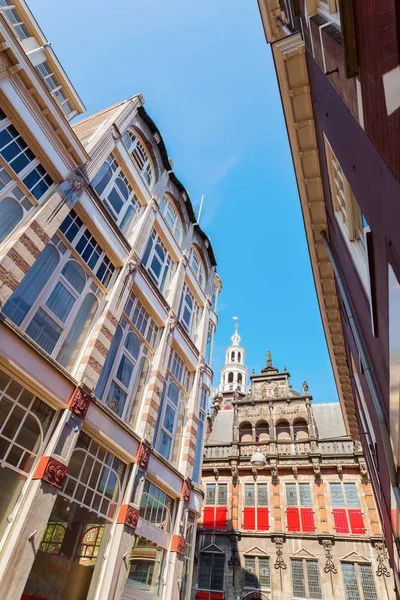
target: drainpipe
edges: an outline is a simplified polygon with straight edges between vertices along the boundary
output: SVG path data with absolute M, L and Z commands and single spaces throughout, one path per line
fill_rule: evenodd
M 27 52 L 26 53 L 27 56 L 30 56 L 34 54 L 44 50 L 46 48 L 51 46 L 51 44 L 50 42 L 46 42 L 46 43 L 39 47 L 33 49 Z
M 353 312 L 342 275 L 328 239 L 326 231 L 321 231 L 321 235 L 328 253 L 333 269 L 336 281 L 341 295 L 345 310 L 364 371 L 367 383 L 374 405 L 378 418 L 384 448 L 385 458 L 389 473 L 392 489 L 396 502 L 398 510 L 400 510 L 400 490 L 397 475 L 397 471 L 394 460 L 393 455 L 389 431 L 382 405 L 373 374 L 373 368 L 370 362 L 357 326 L 357 319 Z
M 285 25 L 280 17 L 277 17 L 276 22 L 276 23 L 282 30 L 285 34 L 290 35 L 292 34 L 292 31 Z

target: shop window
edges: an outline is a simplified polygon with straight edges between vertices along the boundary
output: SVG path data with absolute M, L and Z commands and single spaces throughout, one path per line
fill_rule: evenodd
M 0 458 L 2 466 L 0 470 L 0 540 L 9 524 L 8 517 L 13 511 L 16 503 L 31 472 L 47 441 L 55 414 L 55 410 L 26 389 L 0 369 Z
M 330 488 L 335 531 L 337 534 L 346 533 L 361 534 L 365 534 L 366 530 L 364 524 L 364 520 L 360 506 L 360 502 L 356 484 L 354 483 L 330 483 Z
M 143 264 L 151 277 L 161 292 L 167 293 L 173 266 L 172 260 L 166 247 L 156 230 L 154 229 L 151 234 L 145 249 L 142 260 Z
M 126 584 L 127 588 L 140 590 L 157 596 L 160 592 L 166 551 L 155 543 L 143 537 L 135 536 L 134 542 L 129 561 L 130 564 Z
M 126 175 L 114 156 L 110 155 L 100 168 L 93 181 L 93 185 L 102 200 L 113 218 L 125 234 L 129 236 L 132 229 L 140 214 L 142 207 L 136 194 Z
M 228 487 L 226 483 L 212 483 L 206 484 L 206 492 L 205 505 L 203 511 L 203 528 L 208 529 L 221 529 L 225 530 L 227 526 L 227 515 Z
M 244 497 L 243 520 L 243 529 L 248 530 L 254 530 L 261 531 L 269 529 L 268 489 L 267 483 L 244 484 L 244 486 Z
M 310 484 L 306 483 L 286 483 L 286 498 L 287 506 L 286 510 L 287 522 L 287 528 L 289 532 L 315 532 L 315 523 L 312 493 Z
M 162 490 L 147 480 L 145 482 L 140 505 L 140 515 L 142 518 L 156 527 L 170 534 L 172 530 L 172 514 L 174 502 L 172 497 L 171 497 Z
M 378 598 L 373 571 L 371 564 L 343 562 L 342 567 L 346 598 L 346 600 L 378 600 Z
M 305 560 L 291 559 L 292 575 L 292 579 L 293 597 L 310 600 L 322 600 L 322 595 L 321 584 L 320 579 L 318 562 L 313 560 Z
M 254 589 L 270 589 L 271 585 L 270 580 L 270 559 L 267 557 L 245 556 L 244 559 L 244 587 Z
M 211 590 L 218 591 L 224 589 L 224 577 L 225 557 L 223 554 L 213 553 L 207 553 L 203 552 L 200 557 L 199 576 L 198 586 L 199 590 Z M 196 598 L 200 598 L 198 594 Z

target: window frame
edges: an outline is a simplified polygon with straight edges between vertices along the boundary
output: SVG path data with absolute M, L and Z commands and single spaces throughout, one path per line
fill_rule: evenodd
M 197 443 L 192 474 L 193 481 L 200 484 L 201 474 L 202 459 L 204 450 L 205 438 L 205 430 L 207 410 L 210 392 L 208 388 L 202 383 L 200 394 L 200 402 L 198 426 L 196 438 Z M 201 441 L 199 443 L 199 436 Z
M 323 596 L 321 582 L 321 578 L 319 575 L 319 562 L 317 558 L 312 559 L 300 558 L 296 558 L 295 556 L 291 558 L 291 574 L 292 596 L 293 600 L 322 600 Z M 304 595 L 296 595 L 294 588 L 293 567 L 293 563 L 302 563 L 303 582 L 305 593 Z M 315 595 L 311 596 L 309 588 L 310 588 L 309 582 L 310 578 L 308 566 L 311 562 L 317 566 L 316 573 L 318 574 L 318 578 L 320 595 L 315 597 Z
M 142 259 L 142 262 L 147 272 L 159 290 L 164 295 L 168 295 L 169 287 L 174 269 L 175 264 L 166 244 L 157 230 L 153 228 L 148 240 Z M 152 268 L 153 261 L 156 260 L 161 264 L 159 276 Z M 155 249 L 159 245 L 164 255 L 163 261 Z
M 172 534 L 174 525 L 175 499 L 160 487 L 155 484 L 149 479 L 146 478 L 140 500 L 140 517 L 145 521 L 154 527 L 168 534 Z M 151 519 L 155 509 L 156 517 L 153 521 Z M 148 516 L 148 507 L 150 511 L 150 520 L 145 516 Z M 161 515 L 159 515 L 160 509 L 161 511 Z
M 155 167 L 150 153 L 144 141 L 139 135 L 136 130 L 134 131 L 128 128 L 124 132 L 122 135 L 122 141 L 126 149 L 130 155 L 135 166 L 139 171 L 142 179 L 148 188 L 152 189 L 156 181 L 156 176 Z
M 268 481 L 258 481 L 256 482 L 251 482 L 247 481 L 243 482 L 242 493 L 243 500 L 242 507 L 242 529 L 246 531 L 269 531 L 269 499 L 270 487 Z M 261 487 L 266 487 L 266 503 L 260 503 L 260 497 Z M 249 502 L 249 498 L 247 494 L 247 488 L 253 488 L 253 503 Z M 254 527 L 245 527 L 246 523 L 246 519 L 250 520 L 254 520 Z M 266 516 L 266 524 L 265 521 L 265 514 Z
M 177 208 L 171 196 L 167 193 L 165 193 L 162 198 L 160 202 L 160 213 L 162 217 L 168 228 L 171 232 L 180 247 L 182 243 L 184 230 L 183 223 Z M 170 222 L 168 218 L 172 214 L 174 218 Z
M 361 492 L 357 481 L 349 481 L 329 481 L 329 489 L 331 504 L 331 511 L 334 530 L 337 535 L 364 535 L 367 533 L 366 520 L 361 499 Z M 337 531 L 337 529 L 341 529 L 336 525 L 335 514 L 336 510 L 338 515 L 340 510 L 345 512 L 347 527 L 347 531 Z M 363 523 L 363 530 L 365 531 L 354 532 L 350 515 L 358 512 L 362 519 Z M 350 485 L 354 486 L 357 500 L 357 506 L 352 506 L 349 504 L 348 497 L 346 490 L 346 486 L 350 486 Z M 334 500 L 332 492 L 332 486 L 340 486 L 340 492 L 343 499 L 343 504 L 334 504 Z
M 346 600 L 350 600 L 347 591 L 346 581 L 344 572 L 343 565 L 349 565 L 353 566 L 356 582 L 357 584 L 359 600 L 366 600 L 363 584 L 361 571 L 359 566 L 369 567 L 372 580 L 374 584 L 375 599 L 373 600 L 378 600 L 378 586 L 377 586 L 373 568 L 371 563 L 362 561 L 350 561 L 343 559 L 341 562 L 341 568 L 344 587 L 345 595 Z M 366 599 L 371 600 L 371 598 Z
M 205 267 L 202 258 L 198 249 L 192 246 L 190 254 L 188 263 L 195 278 L 199 284 L 202 290 L 203 290 L 205 283 Z
M 187 282 L 185 282 L 182 291 L 180 305 L 178 315 L 179 320 L 183 328 L 190 337 L 196 342 L 198 335 L 198 328 L 200 323 L 202 307 L 198 303 L 194 294 Z M 186 321 L 185 314 L 189 314 L 189 321 Z M 190 305 L 188 301 L 190 299 L 192 304 Z
M 77 113 L 76 109 L 75 109 L 71 100 L 65 92 L 64 87 L 60 82 L 58 77 L 50 63 L 47 59 L 35 66 L 35 69 L 46 88 L 63 112 L 68 121 L 74 117 Z M 54 87 L 47 82 L 51 81 Z
M 289 481 L 291 480 L 285 482 L 284 498 L 286 517 L 286 527 L 287 531 L 295 532 L 312 533 L 316 531 L 315 503 L 314 502 L 312 482 L 305 482 Z M 289 502 L 288 491 L 289 486 L 295 486 L 296 496 L 293 503 Z M 294 528 L 296 523 L 290 523 L 291 519 L 288 515 L 298 515 L 294 517 L 299 522 L 298 529 Z M 301 489 L 306 489 L 307 485 L 308 491 L 309 501 L 304 499 L 301 493 Z M 306 525 L 308 521 L 313 524 Z
M 243 556 L 244 560 L 243 561 L 244 581 L 243 588 L 247 590 L 258 590 L 271 591 L 271 573 L 270 556 L 266 555 L 254 554 L 244 554 Z M 257 587 L 249 585 L 246 585 L 246 559 L 254 559 L 254 575 L 257 580 L 258 585 Z M 264 560 L 268 561 L 269 582 L 269 586 L 260 585 L 260 560 Z
M 213 592 L 219 592 L 223 591 L 224 587 L 225 571 L 225 554 L 217 552 L 209 552 L 200 552 L 200 560 L 198 576 L 198 590 L 201 590 Z M 209 576 L 208 579 L 208 587 L 201 586 L 201 575 L 202 561 L 204 556 L 211 557 L 211 563 L 208 567 Z M 211 585 L 216 582 L 215 581 L 213 572 L 215 568 L 216 557 L 220 558 L 222 563 L 222 580 L 220 589 Z

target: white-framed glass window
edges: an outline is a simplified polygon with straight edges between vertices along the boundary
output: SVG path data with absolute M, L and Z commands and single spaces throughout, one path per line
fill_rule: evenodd
M 206 417 L 209 394 L 208 389 L 203 385 L 201 389 L 200 406 L 199 418 L 198 425 L 196 443 L 196 448 L 194 464 L 193 469 L 193 480 L 198 483 L 200 482 L 200 477 L 202 462 L 204 442 L 204 438 Z
M 358 273 L 368 295 L 370 295 L 370 286 L 368 260 L 367 244 L 366 237 L 370 229 L 353 193 L 338 160 L 335 155 L 326 137 L 325 138 L 325 146 L 328 170 L 334 213 L 339 227 Z
M 182 600 L 190 600 L 191 589 L 190 588 L 192 567 L 194 555 L 194 546 L 196 530 L 196 516 L 194 512 L 189 509 L 186 513 L 185 535 L 186 543 L 182 576 L 181 597 Z
M 168 533 L 172 533 L 174 501 L 167 493 L 147 480 L 145 482 L 140 504 L 140 516 L 149 523 L 158 528 Z
M 139 591 L 140 594 L 149 592 L 152 598 L 159 598 L 163 583 L 163 572 L 166 567 L 165 562 L 167 551 L 158 544 L 144 537 L 134 536 L 134 540 L 129 560 L 129 570 L 126 582 L 126 588 Z
M 160 203 L 160 213 L 161 213 L 179 245 L 182 241 L 183 228 L 181 220 L 173 201 L 166 195 L 164 195 Z
M 161 292 L 167 292 L 169 283 L 171 278 L 173 263 L 168 251 L 160 236 L 157 231 L 153 229 L 145 249 L 142 262 L 148 272 Z
M 296 559 L 291 560 L 292 579 L 293 599 L 322 600 L 322 594 L 319 570 L 318 561 L 314 560 Z
M 15 3 L 11 0 L 0 0 L 0 7 L 4 7 L 2 12 L 6 17 L 16 34 L 19 39 L 22 40 L 27 38 L 31 35 L 22 18 L 19 12 L 15 7 Z
M 0 243 L 6 238 L 25 217 L 31 209 L 37 203 L 33 199 L 26 194 L 16 180 L 10 176 L 4 167 L 0 165 Z
M 63 87 L 58 78 L 54 73 L 52 68 L 47 60 L 34 67 L 51 94 L 65 114 L 68 119 L 70 119 L 77 113 L 70 101 L 63 88 Z
M 378 600 L 378 598 L 373 571 L 371 564 L 364 563 L 342 562 L 342 568 L 346 598 L 346 600 Z
M 179 312 L 179 319 L 183 327 L 188 334 L 196 340 L 198 327 L 200 319 L 200 308 L 195 299 L 194 295 L 186 283 L 183 288 Z
M 120 227 L 123 232 L 129 235 L 135 223 L 140 215 L 142 207 L 136 194 L 119 164 L 113 155 L 110 155 L 100 168 L 93 181 L 93 185 L 99 196 L 103 201 L 113 218 Z
M 3 312 L 46 352 L 52 356 L 64 367 L 71 369 L 82 349 L 83 345 L 106 291 L 105 284 L 109 284 L 115 268 L 83 224 L 78 234 L 74 236 L 74 250 L 70 249 L 62 239 L 60 234 L 54 235 L 4 306 Z M 64 235 L 68 238 L 69 228 Z
M 186 408 L 188 398 L 192 382 L 192 375 L 181 359 L 173 349 L 170 355 L 167 373 L 164 384 L 154 438 L 154 445 L 157 451 L 168 460 L 170 460 L 173 464 L 177 462 L 182 442 L 183 428 L 185 420 Z
M 134 426 L 136 419 L 138 407 L 150 372 L 150 367 L 160 332 L 159 328 L 136 296 L 131 292 L 126 303 L 123 315 L 118 326 L 97 384 L 95 392 L 98 397 L 121 418 Z
M 366 530 L 359 496 L 356 483 L 352 482 L 337 482 L 339 483 L 330 482 L 330 488 L 332 507 L 332 512 L 336 534 L 345 533 L 364 534 Z
M 131 131 L 128 130 L 123 133 L 122 140 L 125 146 L 132 157 L 141 174 L 142 177 L 149 187 L 152 185 L 154 177 L 154 171 L 148 150 L 143 142 Z
M 334 23 L 340 27 L 340 19 L 339 4 L 339 0 L 317 0 L 317 12 L 323 16 L 330 21 Z
M 244 587 L 252 589 L 270 589 L 271 585 L 270 578 L 270 561 L 269 557 L 261 556 L 244 556 Z
M 206 364 L 210 365 L 211 367 L 212 362 L 212 358 L 213 342 L 215 330 L 214 324 L 210 321 L 208 326 L 207 339 L 206 345 L 205 360 Z
M 204 283 L 204 268 L 202 260 L 198 251 L 194 248 L 192 248 L 190 253 L 189 264 L 193 271 L 201 287 L 203 287 Z
M 28 192 L 37 200 L 40 200 L 53 184 L 53 180 L 36 157 L 25 141 L 11 122 L 9 118 L 1 119 L 0 128 L 0 155 L 10 168 L 16 173 Z

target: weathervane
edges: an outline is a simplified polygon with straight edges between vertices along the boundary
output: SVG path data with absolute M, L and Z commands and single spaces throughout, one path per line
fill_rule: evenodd
M 238 332 L 239 324 L 239 318 L 236 316 L 234 316 L 233 319 L 235 323 L 235 330 L 236 334 Z

